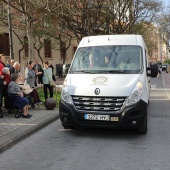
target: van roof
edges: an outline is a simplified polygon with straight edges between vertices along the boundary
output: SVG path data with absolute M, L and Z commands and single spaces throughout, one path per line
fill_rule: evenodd
M 141 35 L 125 34 L 120 34 L 116 35 L 102 35 L 92 36 L 84 37 L 79 44 L 79 47 L 84 47 L 95 46 L 112 45 L 137 45 L 141 46 L 146 47 L 145 43 L 142 36 Z

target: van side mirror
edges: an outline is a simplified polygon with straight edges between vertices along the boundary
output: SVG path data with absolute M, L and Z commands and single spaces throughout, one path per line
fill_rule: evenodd
M 159 68 L 158 65 L 159 64 L 153 64 L 149 67 L 147 67 L 147 76 L 153 77 L 151 78 L 157 77 Z

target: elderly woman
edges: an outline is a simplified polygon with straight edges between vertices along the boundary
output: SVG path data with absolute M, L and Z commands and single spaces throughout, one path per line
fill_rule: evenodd
M 8 93 L 9 99 L 12 103 L 15 106 L 19 109 L 23 109 L 23 118 L 29 118 L 33 115 L 28 114 L 28 112 L 29 100 L 23 97 L 23 94 L 18 84 L 19 79 L 19 75 L 16 73 L 12 73 L 11 76 L 11 81 L 8 86 Z
M 35 104 L 42 103 L 42 102 L 39 98 L 39 96 L 36 89 L 35 88 L 35 83 L 36 75 L 42 74 L 42 72 L 39 72 L 35 73 L 34 69 L 33 71 L 34 63 L 33 61 L 29 61 L 28 64 L 28 66 L 25 71 L 25 80 L 28 85 L 30 85 L 31 88 L 33 88 L 33 90 L 31 94 L 34 99 Z

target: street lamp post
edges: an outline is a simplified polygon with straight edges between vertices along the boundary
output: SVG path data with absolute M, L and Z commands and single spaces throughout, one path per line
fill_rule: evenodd
M 10 58 L 13 59 L 14 59 L 13 48 L 13 44 L 12 33 L 12 29 L 11 16 L 10 6 L 9 2 L 10 4 L 10 0 L 8 0 L 8 18 L 9 32 L 10 46 Z

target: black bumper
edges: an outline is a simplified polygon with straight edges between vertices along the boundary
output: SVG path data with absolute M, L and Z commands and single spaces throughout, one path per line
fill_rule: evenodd
M 60 119 L 62 123 L 63 126 L 82 127 L 94 127 L 109 128 L 114 129 L 129 128 L 136 129 L 140 127 L 144 120 L 145 116 L 147 116 L 147 103 L 141 100 L 137 104 L 124 108 L 121 112 L 105 111 L 100 112 L 94 111 L 89 111 L 85 110 L 85 111 L 74 109 L 76 108 L 72 105 L 66 104 L 60 101 L 59 110 Z M 117 121 L 107 121 L 89 120 L 85 120 L 84 118 L 84 114 L 88 114 L 105 115 L 110 115 L 110 117 L 118 117 L 119 120 Z

